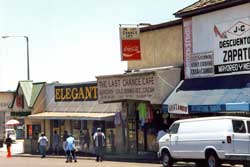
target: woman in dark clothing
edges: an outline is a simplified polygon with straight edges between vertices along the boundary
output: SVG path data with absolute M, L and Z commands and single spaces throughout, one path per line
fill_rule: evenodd
M 7 137 L 5 141 L 5 142 L 7 149 L 7 157 L 10 158 L 11 156 L 11 150 L 12 138 L 11 140 L 10 135 L 7 135 Z

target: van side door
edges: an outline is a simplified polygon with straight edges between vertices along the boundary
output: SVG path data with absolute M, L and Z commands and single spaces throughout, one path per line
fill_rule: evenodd
M 246 134 L 246 128 L 245 124 L 243 120 L 232 120 L 233 130 L 233 134 L 232 138 L 234 150 L 234 153 L 239 154 L 248 154 L 249 140 L 249 136 L 247 132 Z
M 170 140 L 170 147 L 169 145 L 171 155 L 173 158 L 177 158 L 178 156 L 178 130 L 180 125 L 179 123 L 175 123 L 174 125 L 173 123 L 173 127 L 172 125 L 169 132 Z

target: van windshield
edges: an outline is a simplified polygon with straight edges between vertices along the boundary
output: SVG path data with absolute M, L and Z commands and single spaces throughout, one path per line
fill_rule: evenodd
M 175 123 L 177 124 L 174 124 L 170 127 L 169 132 L 171 134 L 176 134 L 178 132 L 179 124 L 180 123 Z

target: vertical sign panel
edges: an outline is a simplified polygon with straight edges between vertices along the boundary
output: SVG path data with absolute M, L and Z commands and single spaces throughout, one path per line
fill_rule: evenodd
M 120 27 L 120 31 L 121 47 L 121 57 L 122 61 L 139 60 L 141 60 L 141 56 L 140 39 L 140 32 L 139 27 Z

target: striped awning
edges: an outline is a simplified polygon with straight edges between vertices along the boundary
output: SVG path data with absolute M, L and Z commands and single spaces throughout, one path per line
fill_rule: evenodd
M 50 120 L 54 119 L 61 120 L 114 120 L 115 113 L 89 113 L 71 112 L 45 112 L 41 113 L 35 114 L 28 116 L 28 118 L 33 119 L 45 119 Z
M 192 79 L 188 79 L 180 82 L 179 84 L 167 99 L 163 102 L 163 110 L 166 112 L 179 114 L 198 113 L 223 112 L 250 112 L 250 74 L 245 74 L 243 75 L 237 75 L 216 77 L 204 78 Z

